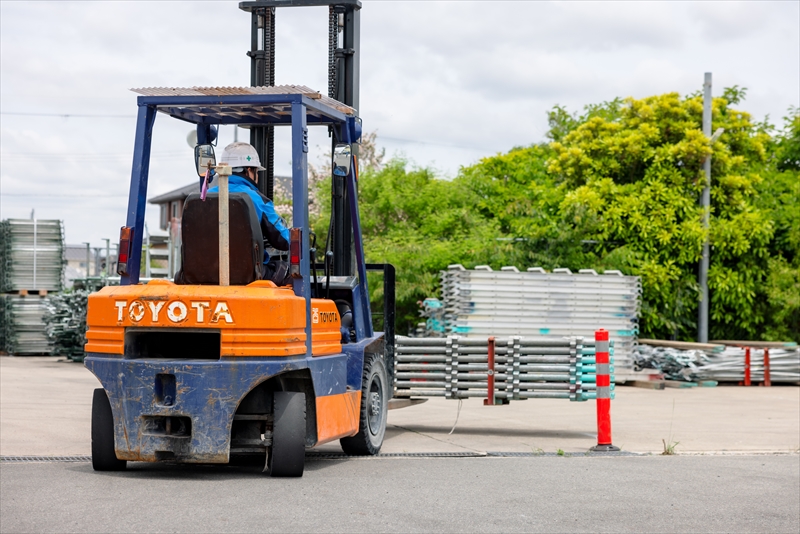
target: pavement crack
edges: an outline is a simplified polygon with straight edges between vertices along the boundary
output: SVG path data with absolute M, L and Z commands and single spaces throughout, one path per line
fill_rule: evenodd
M 428 434 L 409 428 L 394 424 L 386 425 L 401 429 L 405 431 L 414 433 L 446 444 L 455 446 L 471 452 L 478 453 L 484 452 L 474 449 L 445 440 L 437 438 Z

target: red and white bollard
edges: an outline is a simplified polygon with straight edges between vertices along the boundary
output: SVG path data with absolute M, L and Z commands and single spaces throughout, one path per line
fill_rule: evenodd
M 612 437 L 610 411 L 611 396 L 610 375 L 609 334 L 607 330 L 601 329 L 595 332 L 595 356 L 596 378 L 596 394 L 597 428 L 598 432 L 597 445 L 589 450 L 597 452 L 605 452 L 620 451 L 620 449 L 612 444 Z

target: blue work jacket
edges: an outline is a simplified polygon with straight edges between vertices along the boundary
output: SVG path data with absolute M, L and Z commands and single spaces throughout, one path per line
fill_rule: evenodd
M 267 246 L 283 251 L 288 251 L 290 238 L 289 231 L 280 216 L 275 210 L 273 202 L 261 193 L 253 182 L 244 177 L 234 174 L 229 177 L 229 193 L 245 193 L 249 195 L 256 209 L 263 236 L 268 242 Z M 208 189 L 208 193 L 219 193 L 218 186 L 214 186 Z M 265 247 L 264 263 L 268 263 L 270 259 Z

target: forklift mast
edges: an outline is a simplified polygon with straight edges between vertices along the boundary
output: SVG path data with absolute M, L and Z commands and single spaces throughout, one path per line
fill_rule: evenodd
M 247 53 L 251 60 L 251 86 L 275 86 L 276 7 L 301 7 L 328 6 L 328 96 L 354 109 L 359 110 L 360 62 L 360 16 L 361 2 L 357 0 L 258 0 L 240 2 L 239 8 L 251 13 L 251 50 Z M 332 272 L 334 276 L 352 276 L 355 270 L 352 225 L 349 208 L 349 196 L 343 177 L 333 175 L 330 238 L 333 255 Z M 256 149 L 265 168 L 259 181 L 261 192 L 272 200 L 274 192 L 274 125 L 251 127 L 250 142 Z M 336 129 L 332 128 L 328 131 L 332 137 L 331 158 L 337 144 L 345 141 L 338 138 Z M 358 145 L 354 143 L 351 148 L 357 163 Z

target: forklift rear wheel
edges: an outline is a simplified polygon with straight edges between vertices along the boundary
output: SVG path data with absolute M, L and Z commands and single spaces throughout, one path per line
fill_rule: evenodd
M 271 477 L 301 477 L 304 469 L 305 449 L 306 413 L 305 394 L 297 392 L 274 392 L 274 418 L 272 438 L 272 443 L 267 461 Z
M 359 429 L 355 436 L 340 439 L 340 443 L 345 453 L 349 455 L 378 455 L 384 439 L 388 410 L 386 369 L 381 356 L 374 354 L 368 354 L 363 373 Z
M 113 416 L 107 394 L 103 388 L 94 389 L 92 408 L 91 436 L 92 456 L 92 466 L 95 471 L 119 471 L 125 469 L 127 462 L 116 457 L 114 445 L 114 439 Z

